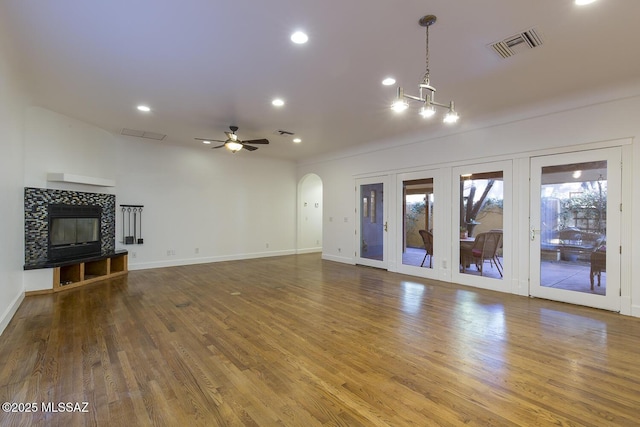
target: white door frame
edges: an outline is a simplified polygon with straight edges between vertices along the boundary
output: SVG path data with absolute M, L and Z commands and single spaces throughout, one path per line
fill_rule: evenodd
M 614 311 L 620 311 L 621 307 L 620 284 L 621 259 L 620 252 L 615 249 L 621 247 L 621 216 L 622 176 L 621 170 L 622 158 L 622 151 L 621 147 L 606 148 L 534 157 L 530 158 L 530 262 L 530 283 L 529 290 L 531 296 Z M 604 296 L 595 294 L 541 286 L 540 279 L 541 258 L 540 253 L 541 244 L 540 239 L 540 192 L 542 167 L 548 166 L 596 161 L 607 160 L 607 229 L 606 234 L 608 250 L 606 256 L 606 292 Z M 588 281 L 590 277 L 584 277 Z
M 391 190 L 390 192 L 389 178 L 386 174 L 385 176 L 379 176 L 363 178 L 357 178 L 355 181 L 355 241 L 354 240 L 355 255 L 354 259 L 356 264 L 364 265 L 377 268 L 388 269 L 389 239 L 389 209 Z M 362 219 L 361 208 L 362 204 L 361 197 L 361 185 L 382 184 L 384 193 L 380 195 L 383 208 L 381 212 L 376 212 L 376 221 L 382 228 L 383 243 L 382 260 L 363 257 L 361 253 L 361 241 Z
M 453 167 L 451 176 L 452 190 L 451 210 L 452 214 L 452 227 L 450 236 L 451 242 L 451 264 L 452 278 L 454 282 L 475 287 L 506 292 L 512 292 L 512 266 L 514 262 L 512 246 L 513 226 L 513 160 L 508 160 L 465 165 Z M 460 176 L 469 173 L 480 173 L 502 171 L 503 175 L 503 273 L 502 279 L 466 274 L 459 271 L 460 249 L 460 237 L 459 232 L 460 228 L 458 211 L 460 211 Z
M 443 276 L 442 262 L 448 260 L 444 253 L 449 251 L 443 242 L 448 241 L 448 233 L 450 221 L 446 212 L 445 205 L 448 201 L 444 194 L 448 190 L 444 187 L 445 179 L 441 169 L 432 169 L 416 172 L 402 173 L 397 176 L 396 189 L 396 198 L 395 202 L 397 223 L 395 232 L 397 269 L 398 272 L 415 276 L 443 280 L 448 278 Z M 418 179 L 433 179 L 434 205 L 434 225 L 432 231 L 434 235 L 434 253 L 431 268 L 403 264 L 403 254 L 404 230 L 404 209 L 403 190 L 404 182 Z

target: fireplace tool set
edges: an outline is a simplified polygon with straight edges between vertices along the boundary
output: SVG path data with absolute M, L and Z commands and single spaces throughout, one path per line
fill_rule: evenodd
M 122 214 L 122 242 L 125 244 L 143 244 L 142 231 L 142 217 L 143 205 L 120 205 Z

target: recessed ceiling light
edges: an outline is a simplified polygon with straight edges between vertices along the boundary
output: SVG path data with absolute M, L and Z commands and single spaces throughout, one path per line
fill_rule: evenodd
M 294 138 L 293 141 L 295 143 L 299 143 L 303 141 L 299 138 Z
M 202 144 L 211 144 L 211 141 L 205 140 L 201 141 L 204 143 Z
M 393 85 L 397 82 L 396 81 L 395 79 L 391 77 L 386 77 L 382 82 L 383 85 L 388 86 Z
M 138 105 L 137 108 L 139 111 L 144 112 L 150 112 L 151 110 L 151 108 L 145 105 Z
M 273 100 L 272 103 L 273 106 L 280 107 L 284 105 L 284 100 L 277 98 Z
M 575 0 L 575 4 L 579 6 L 586 5 L 594 2 L 597 0 Z
M 305 44 L 308 40 L 308 35 L 305 33 L 301 31 L 295 31 L 291 36 L 291 41 L 297 44 Z

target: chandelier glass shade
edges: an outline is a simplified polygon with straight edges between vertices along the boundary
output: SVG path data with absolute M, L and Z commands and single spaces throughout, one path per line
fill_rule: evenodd
M 451 101 L 447 104 L 436 102 L 435 97 L 436 88 L 430 84 L 429 65 L 429 27 L 436 22 L 436 16 L 432 15 L 426 15 L 419 20 L 419 24 L 426 28 L 426 70 L 423 78 L 419 86 L 419 96 L 406 94 L 401 86 L 397 90 L 397 95 L 391 106 L 392 110 L 398 113 L 401 113 L 408 109 L 410 101 L 418 102 L 422 104 L 419 114 L 426 119 L 432 117 L 436 114 L 436 107 L 444 108 L 448 110 L 443 120 L 444 123 L 455 123 L 459 117 L 454 108 L 454 102 Z

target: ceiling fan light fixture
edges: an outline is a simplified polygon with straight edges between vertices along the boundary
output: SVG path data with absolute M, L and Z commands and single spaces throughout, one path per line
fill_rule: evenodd
M 243 145 L 240 143 L 233 140 L 231 140 L 225 143 L 226 148 L 230 150 L 233 153 L 235 153 L 239 151 L 243 148 Z
M 229 127 L 230 131 L 224 132 L 227 138 L 226 140 L 222 140 L 206 138 L 194 138 L 197 140 L 201 141 L 205 144 L 209 144 L 213 141 L 222 143 L 221 145 L 210 147 L 213 149 L 225 148 L 234 153 L 243 149 L 250 152 L 259 149 L 254 145 L 265 145 L 269 144 L 269 140 L 262 138 L 263 139 L 246 140 L 242 140 L 237 136 L 236 131 L 238 130 L 238 126 L 233 125 Z

